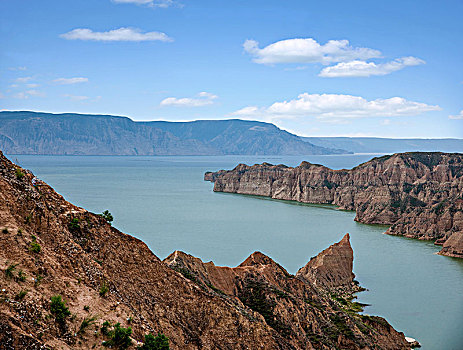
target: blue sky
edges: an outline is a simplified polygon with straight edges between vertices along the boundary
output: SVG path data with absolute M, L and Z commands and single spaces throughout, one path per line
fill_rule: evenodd
M 125 0 L 61 1 L 1 0 L 0 5 L 0 109 L 90 113 L 124 115 L 136 120 L 184 120 L 238 118 L 269 121 L 287 130 L 307 136 L 459 137 L 463 139 L 463 1 L 376 1 L 220 0 Z

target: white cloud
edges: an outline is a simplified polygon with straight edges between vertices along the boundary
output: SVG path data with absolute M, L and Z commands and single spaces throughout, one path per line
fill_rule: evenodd
M 440 106 L 411 101 L 398 97 L 394 97 L 386 99 L 382 99 L 368 100 L 362 97 L 349 95 L 333 94 L 314 94 L 304 93 L 299 95 L 296 99 L 280 102 L 276 102 L 268 107 L 249 106 L 239 110 L 231 114 L 232 116 L 250 118 L 262 117 L 268 120 L 308 117 L 312 116 L 320 119 L 333 118 L 337 119 L 342 118 L 388 117 L 407 116 L 417 115 L 429 111 L 434 111 L 441 110 Z
M 321 77 L 368 77 L 374 75 L 386 75 L 404 68 L 408 66 L 414 66 L 424 64 L 424 61 L 415 57 L 410 56 L 396 59 L 390 62 L 377 64 L 373 62 L 368 62 L 357 60 L 346 62 L 341 62 L 333 66 L 327 67 L 322 70 L 319 75 Z
M 145 5 L 149 7 L 160 8 L 167 8 L 176 4 L 176 2 L 172 0 L 112 0 L 113 2 L 118 3 L 124 3 L 140 5 Z
M 13 95 L 13 98 L 22 99 L 27 99 L 32 96 L 33 97 L 43 97 L 47 96 L 43 92 L 36 90 L 32 89 L 27 91 L 16 93 L 18 94 Z
M 95 32 L 86 28 L 78 28 L 66 33 L 59 35 L 63 38 L 69 40 L 79 40 L 102 41 L 114 42 L 115 41 L 127 41 L 131 42 L 152 41 L 158 41 L 169 42 L 174 40 L 162 32 L 147 32 L 143 33 L 139 28 L 128 28 L 122 27 L 120 28 L 104 32 Z
M 322 45 L 312 38 L 297 38 L 279 41 L 269 45 L 261 49 L 258 42 L 254 40 L 246 40 L 243 45 L 245 51 L 254 57 L 253 61 L 260 64 L 295 63 L 318 63 L 327 64 L 350 61 L 358 59 L 363 60 L 374 58 L 381 57 L 381 52 L 377 50 L 368 48 L 358 48 L 350 46 L 348 40 L 329 40 L 326 44 Z
M 87 96 L 82 96 L 76 95 L 67 94 L 63 95 L 63 96 L 71 100 L 76 101 L 82 101 L 87 100 L 90 98 Z
M 41 85 L 34 83 L 30 83 L 32 84 L 27 84 L 25 85 L 29 88 L 35 88 L 40 86 Z
M 201 92 L 197 94 L 197 97 L 191 98 L 180 98 L 170 97 L 163 100 L 160 104 L 162 106 L 191 107 L 199 107 L 213 104 L 214 100 L 218 98 L 218 96 L 214 94 L 206 92 Z
M 15 80 L 16 82 L 21 83 L 25 83 L 33 79 L 33 77 L 29 77 L 31 76 L 27 77 L 20 77 Z
M 55 82 L 55 83 L 63 85 L 74 84 L 88 82 L 88 78 L 80 77 L 74 77 L 72 78 L 59 78 L 52 81 Z
M 453 120 L 463 119 L 463 110 L 461 110 L 459 114 L 455 115 L 449 115 L 449 119 L 455 119 Z

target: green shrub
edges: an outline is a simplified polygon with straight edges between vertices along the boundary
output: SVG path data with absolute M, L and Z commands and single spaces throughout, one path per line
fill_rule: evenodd
M 15 175 L 16 173 L 16 177 L 19 181 L 20 180 L 25 176 L 23 172 L 22 172 L 20 168 L 16 168 Z
M 116 323 L 113 330 L 109 333 L 110 339 L 107 341 L 103 342 L 103 346 L 108 347 L 122 349 L 126 349 L 132 344 L 131 337 L 132 331 L 131 327 L 125 328 L 120 326 L 120 323 Z
M 156 337 L 151 334 L 149 334 L 145 335 L 145 340 L 143 345 L 138 347 L 137 349 L 140 350 L 169 350 L 169 339 L 163 334 L 159 333 Z
M 67 316 L 68 318 L 71 314 L 65 303 L 60 295 L 56 295 L 51 298 L 50 312 L 55 316 L 55 319 L 58 323 L 63 324 L 65 323 Z
M 87 311 L 88 312 L 90 308 L 88 305 L 86 305 L 83 307 L 84 311 Z
M 18 264 L 10 264 L 5 270 L 5 276 L 8 280 L 9 279 L 14 277 L 14 272 Z
M 72 231 L 76 231 L 80 229 L 79 219 L 77 218 L 72 218 L 68 226 L 68 228 Z
M 84 318 L 84 319 L 81 324 L 79 329 L 78 334 L 80 334 L 84 333 L 87 328 L 92 325 L 96 322 L 97 318 L 96 316 L 89 316 L 91 317 Z
M 21 270 L 18 271 L 17 280 L 18 282 L 22 282 L 26 281 L 26 274 Z
M 104 335 L 108 336 L 110 334 L 109 327 L 111 327 L 112 326 L 110 322 L 108 321 L 104 321 L 104 322 L 101 328 L 101 333 Z
M 104 280 L 100 287 L 99 291 L 99 295 L 103 297 L 106 295 L 109 290 L 109 289 L 105 281 Z
M 39 243 L 37 243 L 34 239 L 31 243 L 30 241 L 29 247 L 29 251 L 35 253 L 40 253 L 41 249 L 41 247 Z
M 113 221 L 113 217 L 111 213 L 110 214 L 109 210 L 104 210 L 102 214 L 99 215 L 101 216 L 109 223 L 111 223 Z

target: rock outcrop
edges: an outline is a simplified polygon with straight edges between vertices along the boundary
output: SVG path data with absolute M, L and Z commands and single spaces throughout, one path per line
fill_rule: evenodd
M 355 289 L 356 285 L 354 282 L 355 275 L 353 273 L 353 251 L 349 239 L 349 234 L 346 234 L 340 242 L 334 244 L 313 258 L 302 268 L 296 273 L 296 277 L 304 280 L 324 290 L 337 290 L 351 292 Z
M 148 333 L 162 332 L 169 337 L 171 349 L 372 349 L 380 347 L 384 349 L 409 349 L 403 334 L 396 331 L 383 318 L 360 315 L 358 305 L 309 282 L 291 275 L 271 259 L 260 253 L 255 253 L 236 268 L 217 267 L 180 252 L 174 252 L 164 263 L 152 253 L 144 243 L 111 227 L 104 218 L 69 203 L 44 182 L 35 179 L 33 174 L 13 164 L 0 153 L 0 349 L 84 349 L 99 348 L 108 335 L 102 328 L 104 321 L 132 328 L 132 349 Z M 51 296 L 62 296 L 71 315 L 64 315 L 61 321 L 50 307 Z
M 214 182 L 214 191 L 268 196 L 276 199 L 291 200 L 308 203 L 321 203 L 338 205 L 340 209 L 357 211 L 355 220 L 363 223 L 390 225 L 387 234 L 399 235 L 426 240 L 435 240 L 435 244 L 444 245 L 440 254 L 463 258 L 463 154 L 455 153 L 451 154 L 436 152 L 410 152 L 375 158 L 350 170 L 333 170 L 320 165 L 303 162 L 297 167 L 293 168 L 282 165 L 265 164 L 250 166 L 241 164 L 232 170 L 205 174 L 205 179 Z

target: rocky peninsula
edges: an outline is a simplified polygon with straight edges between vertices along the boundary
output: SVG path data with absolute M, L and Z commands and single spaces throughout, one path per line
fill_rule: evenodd
M 161 333 L 168 337 L 170 349 L 377 349 L 409 349 L 411 344 L 383 318 L 359 314 L 363 306 L 353 301 L 353 293 L 359 289 L 352 272 L 353 255 L 348 235 L 313 259 L 294 276 L 264 254 L 256 252 L 236 268 L 220 267 L 178 251 L 162 261 L 141 241 L 112 227 L 107 217 L 91 213 L 68 202 L 45 183 L 35 178 L 32 173 L 12 163 L 0 152 L 0 349 L 84 349 L 99 348 L 103 345 L 121 349 L 148 349 L 145 335 Z
M 352 210 L 356 212 L 355 220 L 362 223 L 391 225 L 385 233 L 427 240 L 434 240 L 435 244 L 443 246 L 439 254 L 454 257 L 463 258 L 463 153 L 423 152 L 408 152 L 375 158 L 352 169 L 333 170 L 321 165 L 304 162 L 294 168 L 283 165 L 274 165 L 266 163 L 251 166 L 240 164 L 231 171 L 206 172 L 205 180 L 214 182 L 214 191 L 264 196 L 276 199 L 322 204 L 333 204 L 344 210 Z

